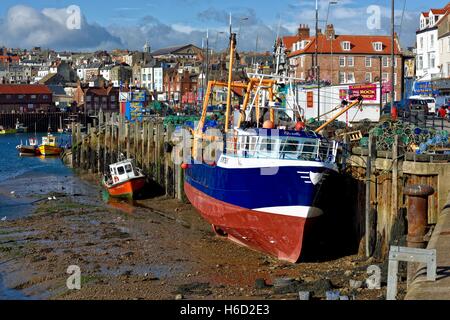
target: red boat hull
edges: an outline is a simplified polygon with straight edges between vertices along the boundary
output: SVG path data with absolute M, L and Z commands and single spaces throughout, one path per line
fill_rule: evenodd
M 133 199 L 134 195 L 139 191 L 145 186 L 146 179 L 145 177 L 141 177 L 141 178 L 130 179 L 130 180 L 112 186 L 104 185 L 107 187 L 109 195 L 113 197 L 122 198 Z
M 213 225 L 216 231 L 222 231 L 230 240 L 258 251 L 261 251 L 278 258 L 278 259 L 294 263 L 300 259 L 302 251 L 305 235 L 319 217 L 313 218 L 307 218 L 261 212 L 240 207 L 223 202 L 213 198 L 198 190 L 185 181 L 185 192 L 188 198 L 206 220 Z

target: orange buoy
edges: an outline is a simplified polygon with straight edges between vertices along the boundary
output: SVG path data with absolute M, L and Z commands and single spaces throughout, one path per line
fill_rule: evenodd
M 296 131 L 300 131 L 304 129 L 305 129 L 306 126 L 304 122 L 299 121 L 299 122 L 296 123 L 295 129 Z
M 181 166 L 182 169 L 185 170 L 189 168 L 189 165 L 187 163 L 183 163 Z
M 274 123 L 272 121 L 268 120 L 266 120 L 263 124 L 263 128 L 266 129 L 274 129 Z

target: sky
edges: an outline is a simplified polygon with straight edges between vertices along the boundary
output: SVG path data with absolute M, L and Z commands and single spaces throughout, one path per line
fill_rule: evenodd
M 161 48 L 191 43 L 201 47 L 208 33 L 209 45 L 212 49 L 220 50 L 226 47 L 230 12 L 232 16 L 233 30 L 238 33 L 238 50 L 272 51 L 276 36 L 294 34 L 299 24 L 308 24 L 313 30 L 315 25 L 315 0 L 131 0 L 0 0 L 0 46 L 28 48 L 35 46 L 60 50 L 82 51 L 107 50 L 118 48 L 140 50 L 147 40 L 154 51 Z M 337 34 L 390 34 L 390 0 L 343 0 L 331 1 L 338 3 L 329 5 L 330 0 L 319 0 L 319 16 L 320 26 L 323 30 L 327 22 L 334 24 Z M 403 47 L 413 46 L 415 42 L 415 32 L 419 25 L 419 12 L 445 6 L 448 1 L 436 0 L 395 0 L 395 25 Z M 78 6 L 80 11 L 68 10 L 73 5 Z

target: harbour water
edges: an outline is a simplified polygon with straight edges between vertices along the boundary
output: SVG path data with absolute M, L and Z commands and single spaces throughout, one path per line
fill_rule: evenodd
M 71 170 L 65 167 L 59 158 L 27 157 L 19 157 L 15 147 L 21 143 L 26 143 L 30 137 L 34 137 L 34 134 L 0 135 L 0 219 L 4 218 L 8 219 L 15 218 L 25 215 L 29 212 L 32 200 L 37 200 L 39 193 L 43 195 L 53 191 L 59 191 L 65 184 L 65 180 L 73 175 Z M 37 134 L 39 142 L 44 134 Z M 68 136 L 59 137 L 67 141 Z

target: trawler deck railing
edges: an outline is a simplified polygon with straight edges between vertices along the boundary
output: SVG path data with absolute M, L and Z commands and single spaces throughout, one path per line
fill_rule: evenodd
M 243 135 L 245 136 L 231 137 L 226 138 L 225 154 L 229 156 L 234 156 L 246 158 L 273 159 L 290 160 L 316 161 L 331 162 L 335 162 L 336 156 L 336 145 L 333 141 L 332 143 L 322 139 L 312 138 L 284 137 L 268 137 L 253 135 Z

